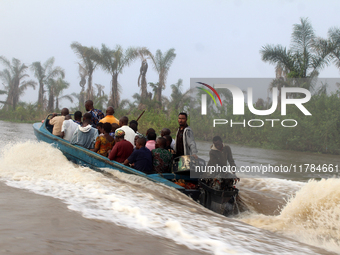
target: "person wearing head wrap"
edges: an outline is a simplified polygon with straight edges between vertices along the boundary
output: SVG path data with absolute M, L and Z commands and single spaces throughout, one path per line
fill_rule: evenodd
M 133 151 L 133 145 L 128 141 L 124 139 L 125 135 L 125 131 L 121 129 L 117 129 L 115 132 L 115 144 L 110 153 L 108 158 L 111 160 L 118 161 L 116 162 L 122 163 L 130 156 Z

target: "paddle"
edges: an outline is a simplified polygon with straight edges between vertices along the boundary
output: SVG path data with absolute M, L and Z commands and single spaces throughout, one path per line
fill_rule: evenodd
M 136 121 L 138 122 L 138 121 L 142 116 L 144 114 L 145 110 L 143 110 L 143 111 L 139 116 Z

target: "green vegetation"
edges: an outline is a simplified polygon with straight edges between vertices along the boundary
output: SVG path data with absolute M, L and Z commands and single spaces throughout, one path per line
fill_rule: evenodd
M 129 116 L 130 121 L 137 118 L 143 110 L 147 110 L 139 123 L 139 131 L 144 132 L 151 126 L 159 133 L 162 128 L 167 127 L 174 133 L 178 126 L 177 121 L 178 113 L 182 111 L 189 112 L 195 131 L 196 138 L 210 141 L 214 135 L 221 135 L 227 142 L 276 149 L 285 149 L 339 154 L 340 130 L 340 106 L 339 91 L 330 95 L 326 93 L 326 86 L 315 88 L 316 80 L 321 70 L 332 63 L 340 69 L 340 29 L 336 28 L 329 29 L 328 38 L 324 39 L 316 36 L 312 26 L 308 19 L 301 18 L 300 23 L 293 25 L 292 42 L 289 48 L 279 45 L 266 45 L 261 48 L 260 53 L 263 61 L 274 65 L 276 77 L 269 86 L 269 90 L 278 89 L 278 110 L 271 115 L 270 119 L 283 119 L 280 112 L 281 88 L 286 87 L 302 87 L 312 92 L 312 98 L 305 106 L 313 116 L 305 116 L 294 106 L 288 106 L 286 119 L 294 119 L 298 121 L 298 125 L 294 128 L 284 128 L 277 121 L 273 128 L 270 122 L 264 120 L 269 117 L 256 116 L 249 111 L 247 106 L 244 116 L 232 116 L 232 94 L 226 90 L 218 91 L 228 106 L 224 108 L 214 107 L 211 98 L 208 98 L 209 109 L 215 109 L 207 116 L 201 116 L 199 106 L 200 95 L 205 92 L 199 91 L 190 106 L 189 90 L 183 92 L 183 83 L 180 78 L 175 84 L 170 85 L 172 90 L 170 97 L 166 97 L 162 93 L 166 85 L 168 74 L 176 56 L 175 49 L 171 48 L 163 53 L 158 49 L 154 55 L 145 47 L 130 47 L 125 50 L 118 44 L 112 50 L 102 43 L 101 49 L 85 46 L 75 41 L 70 45 L 78 59 L 79 92 L 71 95 L 63 95 L 63 91 L 70 86 L 65 79 L 65 70 L 60 67 L 54 67 L 54 57 L 49 58 L 45 63 L 33 62 L 29 67 L 13 57 L 12 62 L 1 56 L 0 61 L 4 66 L 4 70 L 0 72 L 0 78 L 4 87 L 0 91 L 0 95 L 7 95 L 7 99 L 0 102 L 2 106 L 0 113 L 1 120 L 7 120 L 23 122 L 30 122 L 41 121 L 50 112 L 60 112 L 60 99 L 66 99 L 72 102 L 76 99 L 75 107 L 71 108 L 71 112 L 78 110 L 85 111 L 84 106 L 85 101 L 89 99 L 93 100 L 95 108 L 105 110 L 107 106 L 112 105 L 116 110 L 115 116 L 119 117 L 125 115 Z M 121 99 L 120 94 L 125 85 L 119 86 L 119 75 L 135 60 L 141 60 L 141 67 L 136 86 L 140 87 L 140 93 L 135 93 L 131 100 Z M 227 119 L 236 122 L 253 119 L 262 119 L 266 124 L 260 128 L 238 125 L 227 128 L 223 124 L 212 130 L 212 122 L 213 118 L 220 118 L 221 114 Z M 99 68 L 103 69 L 111 77 L 110 88 L 110 95 L 106 95 L 101 84 L 94 83 L 92 79 L 93 73 Z M 29 86 L 34 87 L 39 86 L 37 104 L 29 104 L 19 101 L 20 97 Z M 148 60 L 158 75 L 157 81 L 147 83 Z M 255 105 L 255 109 L 269 109 L 272 103 L 270 99 L 264 100 L 260 98 Z M 36 81 L 28 80 L 27 67 L 32 71 Z M 288 98 L 299 98 L 299 94 L 290 93 Z

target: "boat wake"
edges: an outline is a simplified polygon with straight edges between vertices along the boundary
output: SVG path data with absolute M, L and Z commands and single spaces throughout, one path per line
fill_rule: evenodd
M 313 203 L 308 204 L 311 211 L 308 211 L 309 221 L 304 217 L 301 202 L 304 198 L 298 196 L 290 201 L 282 213 L 278 216 L 243 215 L 242 220 L 255 226 L 248 225 L 236 219 L 227 218 L 208 210 L 173 188 L 151 182 L 141 177 L 121 173 L 107 169 L 102 169 L 110 174 L 98 173 L 88 168 L 75 165 L 67 160 L 59 150 L 46 143 L 27 141 L 27 142 L 6 145 L 2 151 L 0 162 L 0 179 L 10 186 L 29 190 L 35 193 L 60 199 L 66 203 L 69 209 L 81 213 L 83 217 L 110 222 L 136 230 L 171 239 L 192 249 L 197 249 L 216 254 L 312 254 L 326 252 L 271 232 L 257 228 L 259 227 L 282 233 L 288 236 L 295 236 L 294 228 L 290 229 L 288 224 L 296 224 L 295 221 L 305 225 L 310 221 L 310 228 L 315 227 L 319 224 L 326 224 L 321 219 L 325 209 L 330 213 L 335 211 L 335 200 L 327 200 L 325 196 L 323 201 L 327 201 L 320 210 L 321 216 L 315 214 Z M 334 234 L 329 240 L 339 239 L 338 231 L 324 229 L 323 236 L 327 238 L 326 232 Z M 314 183 L 310 182 L 298 192 L 308 195 L 303 189 Z M 324 220 L 335 220 L 339 213 L 333 218 L 327 218 Z M 311 243 L 305 238 L 299 240 Z M 261 225 L 261 217 L 266 218 Z M 309 227 L 305 226 L 306 231 L 309 231 Z M 295 203 L 295 199 L 302 200 Z M 312 194 L 316 195 L 318 189 Z M 248 185 L 246 180 L 244 185 Z

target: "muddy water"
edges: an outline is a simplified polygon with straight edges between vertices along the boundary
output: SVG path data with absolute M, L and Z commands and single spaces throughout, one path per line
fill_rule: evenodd
M 123 254 L 130 253 L 167 254 L 194 253 L 199 252 L 219 254 L 327 254 L 331 251 L 339 252 L 337 225 L 339 217 L 336 188 L 339 184 L 336 178 L 323 181 L 306 183 L 310 177 L 293 175 L 282 178 L 242 178 L 239 187 L 242 198 L 248 205 L 251 210 L 235 219 L 226 218 L 206 210 L 187 197 L 175 190 L 149 182 L 137 177 L 112 172 L 113 177 L 108 178 L 90 169 L 73 165 L 56 149 L 46 144 L 36 142 L 31 125 L 0 122 L 2 145 L 2 154 L 0 160 L 0 177 L 2 184 L 17 188 L 18 197 L 9 200 L 19 202 L 13 205 L 7 201 L 8 206 L 0 224 L 10 235 L 19 237 L 12 242 L 20 244 L 27 240 L 26 246 L 18 246 L 18 250 L 38 245 L 34 242 L 39 240 L 38 247 L 52 247 L 60 254 L 91 254 L 99 246 L 103 247 L 100 254 L 108 254 L 117 249 Z M 288 163 L 315 162 L 337 162 L 337 157 L 293 152 L 267 151 L 239 146 L 231 146 L 237 165 Z M 57 214 L 47 218 L 49 212 L 37 206 L 39 202 L 30 203 L 32 198 L 26 197 L 27 191 L 37 194 L 34 199 L 52 208 L 67 206 L 68 210 L 53 210 Z M 44 230 L 36 230 L 28 225 L 32 220 L 31 214 L 43 219 L 39 225 Z M 200 156 L 206 158 L 210 143 L 199 143 Z M 54 236 L 56 226 L 63 225 L 63 234 L 58 237 Z M 0 184 L 1 194 L 14 193 L 10 188 Z M 12 227 L 3 223 L 7 220 L 20 222 Z M 329 191 L 324 193 L 328 198 L 317 193 L 320 189 Z M 23 214 L 11 217 L 11 210 Z M 114 241 L 112 237 L 117 231 L 121 234 Z M 66 240 L 62 238 L 64 234 L 73 238 Z M 15 205 L 25 205 L 20 210 Z M 37 236 L 35 241 L 27 236 Z M 296 197 L 287 202 L 294 193 Z M 36 210 L 31 213 L 26 207 Z M 94 235 L 96 242 L 90 240 Z M 3 250 L 10 251 L 8 247 Z M 21 223 L 24 228 L 20 229 Z

